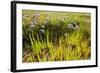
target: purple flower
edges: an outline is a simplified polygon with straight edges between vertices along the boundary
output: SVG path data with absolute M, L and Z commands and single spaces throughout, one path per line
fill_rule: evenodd
M 38 13 L 34 14 L 33 13 L 33 18 L 36 17 L 40 16 L 40 14 Z
M 31 29 L 35 27 L 35 25 L 32 21 L 29 25 L 29 29 Z
M 29 15 L 23 15 L 22 18 L 25 19 L 27 17 L 29 17 Z

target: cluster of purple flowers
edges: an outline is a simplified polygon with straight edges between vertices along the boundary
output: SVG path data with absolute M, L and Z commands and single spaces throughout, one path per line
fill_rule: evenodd
M 29 25 L 29 29 L 31 29 L 35 27 L 37 23 L 36 20 L 36 18 L 40 16 L 40 14 L 39 13 L 35 13 L 34 15 L 33 13 L 32 20 Z

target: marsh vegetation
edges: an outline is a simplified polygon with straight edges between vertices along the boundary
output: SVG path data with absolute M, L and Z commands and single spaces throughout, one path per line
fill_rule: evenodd
M 22 27 L 23 35 L 22 33 L 23 39 L 23 51 L 22 55 L 23 61 L 24 63 L 33 62 L 39 62 L 56 61 L 64 61 L 81 60 L 86 60 L 91 58 L 91 17 L 90 13 L 86 13 L 70 12 L 61 12 L 47 11 L 43 11 L 27 10 L 23 10 L 22 13 Z

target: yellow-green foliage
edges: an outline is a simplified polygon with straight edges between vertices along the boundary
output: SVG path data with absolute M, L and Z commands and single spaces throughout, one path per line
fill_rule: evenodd
M 41 11 L 27 10 L 23 10 L 22 13 L 23 17 L 22 21 L 23 23 L 23 62 L 38 62 L 55 61 L 59 61 L 76 60 L 83 60 L 90 59 L 91 57 L 91 23 L 91 15 L 88 13 L 84 13 L 66 12 L 57 12 Z M 78 27 L 73 27 L 71 26 L 72 22 L 74 25 L 74 22 L 77 26 Z M 31 22 L 33 22 L 34 26 L 35 27 L 30 28 Z M 33 18 L 34 14 L 39 14 L 38 16 Z M 29 51 L 31 52 L 27 52 L 29 53 L 26 52 Z M 25 55 L 24 53 L 27 53 Z M 37 23 L 34 23 L 35 22 Z

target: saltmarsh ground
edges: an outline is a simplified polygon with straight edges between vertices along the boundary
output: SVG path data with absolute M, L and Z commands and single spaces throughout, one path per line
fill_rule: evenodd
M 63 61 L 80 60 L 86 60 L 91 58 L 91 15 L 90 13 L 86 13 L 70 12 L 63 12 L 47 11 L 43 11 L 27 10 L 23 10 L 22 13 L 22 27 L 23 35 L 22 33 L 23 39 L 23 47 L 22 58 L 24 63 L 37 62 L 57 61 Z

